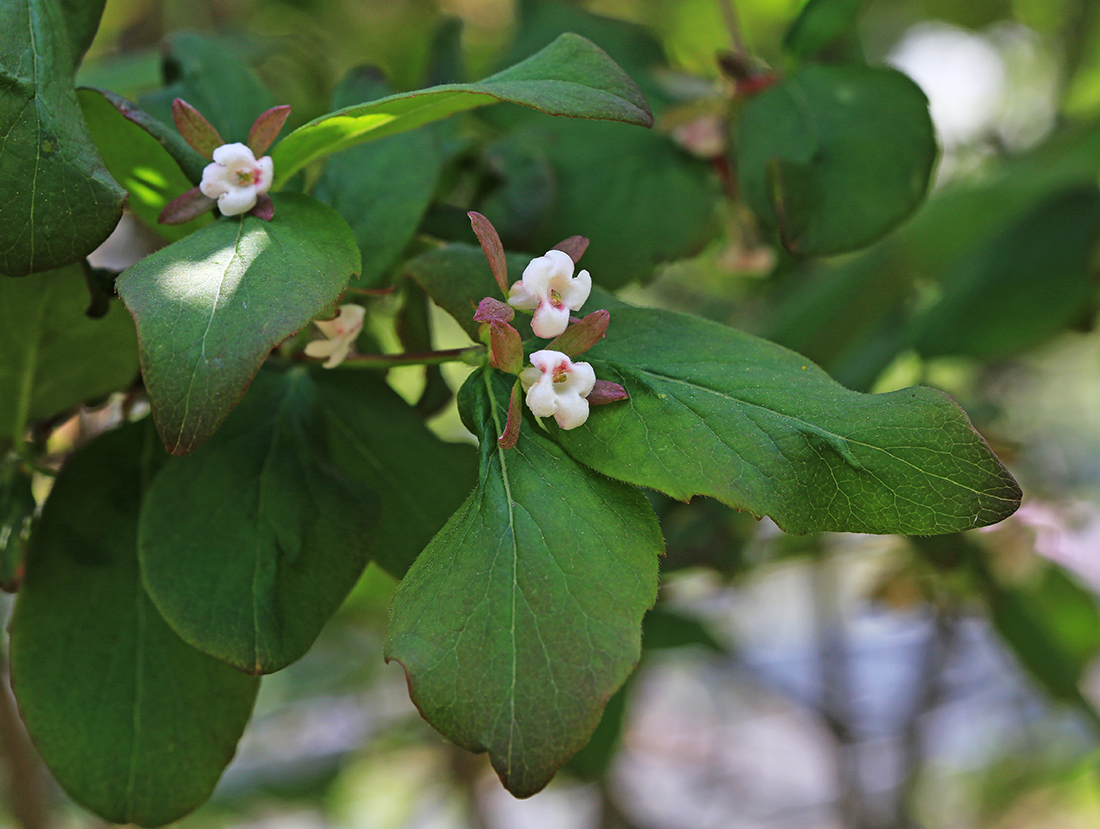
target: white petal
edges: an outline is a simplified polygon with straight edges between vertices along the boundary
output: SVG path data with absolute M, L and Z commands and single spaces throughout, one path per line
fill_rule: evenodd
M 538 307 L 541 300 L 539 296 L 531 292 L 522 281 L 517 281 L 511 286 L 507 301 L 509 305 L 516 308 L 526 310 L 533 310 Z
M 561 429 L 569 430 L 580 426 L 587 420 L 589 413 L 589 406 L 588 401 L 576 394 L 563 394 L 558 397 L 558 407 L 554 417 Z
M 527 391 L 526 401 L 529 408 L 537 417 L 545 417 L 553 415 L 558 410 L 559 399 L 553 384 L 552 378 L 549 374 L 545 374 Z
M 545 256 L 532 259 L 523 271 L 522 280 L 523 285 L 531 295 L 544 299 L 548 296 L 548 284 L 557 272 L 552 260 Z
M 204 169 L 202 179 L 199 187 L 201 192 L 209 198 L 216 198 L 229 191 L 232 187 L 229 178 L 229 171 L 225 166 L 215 162 L 207 165 Z
M 329 358 L 322 366 L 327 369 L 335 368 L 343 362 L 348 355 L 351 348 L 351 341 L 342 338 L 332 342 L 335 347 L 332 354 Z
M 568 278 L 572 276 L 574 269 L 574 263 L 571 257 L 567 253 L 555 249 L 551 249 L 546 253 L 544 258 L 550 260 L 553 270 L 555 274 L 561 274 Z
M 560 294 L 565 305 L 574 310 L 579 309 L 587 300 L 591 291 L 592 281 L 588 270 L 582 270 L 568 285 Z
M 544 372 L 548 372 L 553 373 L 564 361 L 566 372 L 572 368 L 572 363 L 567 355 L 559 351 L 548 349 L 544 349 L 532 353 L 529 358 L 533 366 Z
M 315 340 L 306 344 L 304 351 L 306 355 L 317 358 L 328 357 L 335 351 L 336 341 L 326 340 Z
M 568 325 L 569 317 L 569 309 L 564 307 L 558 308 L 547 302 L 542 302 L 535 311 L 532 323 L 532 329 L 536 336 L 543 338 L 553 338 L 564 332 Z
M 596 378 L 594 370 L 591 365 L 585 362 L 575 362 L 569 375 L 568 386 L 569 391 L 574 392 L 583 398 L 588 396 L 594 387 Z
M 247 212 L 255 206 L 257 198 L 254 186 L 235 187 L 218 197 L 218 207 L 221 213 L 226 216 L 234 216 Z
M 223 145 L 215 149 L 212 154 L 214 162 L 227 167 L 255 167 L 256 159 L 250 148 L 241 143 L 232 143 Z
M 264 156 L 256 162 L 256 169 L 260 172 L 256 184 L 256 192 L 259 194 L 267 193 L 273 181 L 273 162 L 270 156 Z

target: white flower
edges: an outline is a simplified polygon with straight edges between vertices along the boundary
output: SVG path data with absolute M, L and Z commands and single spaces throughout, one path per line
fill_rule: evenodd
M 230 216 L 242 214 L 254 208 L 259 195 L 267 192 L 273 180 L 273 161 L 268 155 L 257 160 L 249 147 L 241 143 L 224 144 L 213 151 L 213 162 L 205 167 L 199 188 L 203 195 L 217 200 L 219 209 L 223 215 Z
M 594 387 L 596 380 L 594 371 L 589 363 L 581 362 L 574 363 L 563 353 L 552 350 L 542 350 L 533 353 L 530 358 L 533 365 L 524 369 L 520 376 L 521 383 L 527 392 L 526 401 L 529 408 L 538 417 L 554 416 L 559 426 L 566 430 L 578 427 L 587 420 L 589 413 L 589 404 L 586 398 Z
M 579 309 L 589 297 L 592 284 L 588 270 L 583 270 L 573 278 L 574 263 L 568 254 L 558 250 L 550 250 L 544 256 L 535 258 L 527 265 L 520 280 L 512 284 L 507 302 L 514 307 L 526 310 L 534 310 L 532 329 L 536 335 L 542 338 L 552 338 L 562 333 L 568 325 L 570 311 Z
M 305 352 L 308 356 L 320 358 L 327 357 L 324 368 L 334 368 L 344 361 L 362 329 L 365 311 L 364 307 L 353 304 L 341 305 L 335 318 L 328 320 L 315 320 L 314 324 L 319 328 L 326 339 L 313 341 L 306 345 Z

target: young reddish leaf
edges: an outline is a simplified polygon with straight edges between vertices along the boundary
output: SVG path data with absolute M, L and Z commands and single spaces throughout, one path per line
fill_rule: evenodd
M 510 374 L 518 374 L 523 369 L 523 350 L 522 341 L 518 332 L 509 324 L 493 320 L 490 324 L 491 330 L 491 356 L 490 365 Z
M 496 441 L 501 449 L 511 449 L 515 447 L 519 438 L 522 419 L 522 387 L 518 378 L 512 389 L 509 402 L 507 419 L 504 431 Z
M 171 225 L 182 224 L 195 218 L 213 209 L 217 202 L 202 194 L 197 186 L 185 192 L 168 203 L 163 209 L 157 219 L 158 223 Z
M 173 100 L 172 109 L 173 119 L 180 133 L 190 146 L 206 158 L 212 158 L 213 151 L 226 143 L 212 125 L 192 106 L 180 98 Z
M 617 383 L 597 379 L 592 390 L 586 398 L 588 402 L 591 406 L 601 405 L 630 398 L 628 394 L 623 386 Z
M 486 217 L 479 213 L 470 210 L 468 214 L 474 231 L 478 238 L 490 266 L 493 275 L 503 295 L 508 296 L 508 282 L 507 267 L 503 247 L 496 229 Z
M 281 105 L 272 108 L 261 114 L 256 120 L 250 131 L 247 144 L 257 158 L 263 155 L 271 145 L 282 128 L 291 110 L 291 105 Z
M 599 310 L 589 314 L 582 319 L 570 326 L 547 345 L 546 349 L 559 351 L 570 357 L 574 357 L 583 353 L 600 341 L 605 335 L 609 322 L 609 310 Z
M 274 216 L 274 203 L 270 196 L 266 193 L 258 194 L 256 205 L 249 211 L 249 214 L 264 221 L 271 221 Z
M 568 254 L 575 264 L 579 262 L 589 244 L 589 238 L 582 236 L 574 235 L 555 245 L 553 249 L 562 251 Z
M 509 323 L 514 317 L 514 309 L 505 303 L 490 297 L 486 297 L 479 303 L 473 319 L 479 322 L 498 322 Z

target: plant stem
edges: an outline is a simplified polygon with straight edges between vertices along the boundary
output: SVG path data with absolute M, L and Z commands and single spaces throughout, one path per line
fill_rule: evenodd
M 726 27 L 729 33 L 732 47 L 735 54 L 740 55 L 746 54 L 745 44 L 742 38 L 740 25 L 738 16 L 734 5 L 733 0 L 717 0 L 723 15 Z
M 21 829 L 44 829 L 49 825 L 45 807 L 46 783 L 41 764 L 17 713 L 15 702 L 10 690 L 7 655 L 0 650 L 0 763 L 6 773 L 7 783 L 7 803 L 12 817 Z
M 364 355 L 350 356 L 344 360 L 343 365 L 360 368 L 387 368 L 412 365 L 436 365 L 449 362 L 461 361 L 473 364 L 479 356 L 486 353 L 486 348 L 480 344 L 461 348 L 437 351 L 414 353 Z

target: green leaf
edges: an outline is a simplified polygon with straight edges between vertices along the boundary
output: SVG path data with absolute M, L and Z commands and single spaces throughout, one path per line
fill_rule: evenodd
M 60 0 L 60 8 L 70 36 L 70 47 L 74 70 L 93 42 L 107 0 Z
M 421 129 L 344 150 L 330 158 L 314 190 L 314 196 L 332 207 L 346 219 L 355 233 L 362 254 L 363 270 L 354 287 L 376 288 L 412 239 L 432 199 L 443 164 L 443 157 L 431 132 Z M 349 75 L 334 96 L 334 108 L 375 99 L 389 93 L 388 86 L 367 69 Z
M 21 444 L 25 425 L 31 420 L 55 415 L 84 402 L 130 385 L 137 373 L 137 344 L 133 325 L 121 307 L 113 307 L 105 317 L 93 320 L 84 314 L 90 297 L 79 267 L 72 267 L 38 275 L 32 279 L 0 280 L 0 434 Z
M 276 198 L 275 218 L 270 223 L 252 216 L 220 220 L 140 261 L 118 277 L 116 287 L 137 322 L 142 370 L 158 429 L 171 454 L 187 454 L 208 438 L 238 401 L 270 350 L 332 304 L 359 266 L 359 254 L 351 230 L 331 209 L 303 195 L 285 194 Z
M 97 247 L 115 229 L 121 215 L 125 193 L 105 170 L 84 124 L 72 85 L 72 71 L 77 62 L 58 0 L 12 0 L 0 4 L 0 96 L 0 161 L 0 274 L 15 276 L 57 268 L 78 261 Z
M 596 45 L 585 39 L 567 32 L 541 51 L 522 62 L 477 83 L 446 85 L 388 97 L 371 103 L 354 106 L 320 117 L 289 134 L 272 151 L 277 186 L 312 161 L 363 142 L 408 130 L 456 113 L 501 101 L 519 104 L 553 115 L 620 121 L 650 127 L 652 114 L 633 81 Z
M 213 215 L 207 214 L 181 225 L 159 224 L 157 220 L 165 205 L 194 186 L 161 144 L 137 124 L 128 119 L 98 90 L 78 89 L 77 95 L 92 137 L 99 148 L 109 172 L 126 190 L 129 195 L 126 206 L 149 227 L 163 237 L 171 241 L 181 238 L 210 223 Z
M 173 125 L 169 126 L 142 110 L 138 106 L 119 95 L 107 90 L 97 89 L 99 93 L 111 103 L 121 115 L 140 128 L 157 141 L 176 163 L 187 179 L 196 186 L 200 183 L 204 170 L 209 161 L 192 148 Z
M 142 588 L 138 569 L 136 539 L 139 507 L 158 452 L 151 430 L 142 422 L 108 433 L 77 454 L 59 475 L 35 532 L 25 580 L 11 623 L 11 679 L 25 723 L 44 760 L 70 797 L 108 821 L 152 827 L 175 821 L 208 799 L 248 720 L 259 682 L 185 645 L 159 616 Z
M 174 123 L 171 110 L 173 100 L 179 97 L 199 111 L 215 128 L 228 143 L 246 142 L 253 124 L 259 115 L 279 103 L 240 54 L 241 50 L 237 41 L 228 37 L 211 37 L 194 32 L 176 32 L 167 39 L 164 67 L 166 87 L 141 98 L 139 104 L 146 112 L 166 125 Z
M 545 121 L 505 140 L 504 158 L 512 158 L 512 168 L 503 168 L 505 178 L 519 165 L 518 193 L 508 184 L 481 207 L 484 213 L 500 228 L 507 246 L 541 254 L 571 234 L 580 233 L 591 240 L 579 267 L 589 270 L 595 282 L 611 290 L 636 280 L 649 281 L 658 264 L 696 254 L 715 233 L 715 205 L 720 195 L 717 180 L 707 162 L 688 156 L 665 135 L 616 124 L 565 120 Z M 513 157 L 526 145 L 545 157 L 552 171 L 548 195 L 530 194 L 527 163 Z M 532 216 L 532 204 L 544 208 Z
M 476 458 L 471 446 L 442 443 L 420 421 L 413 410 L 380 378 L 364 371 L 319 371 L 313 377 L 327 429 L 329 454 L 345 472 L 365 482 L 377 492 L 381 503 L 379 522 L 365 541 L 375 562 L 400 579 L 465 498 L 476 482 Z
M 808 0 L 785 36 L 783 45 L 786 50 L 801 58 L 808 58 L 820 52 L 853 29 L 864 4 L 864 0 Z
M 905 218 L 923 201 L 936 155 L 936 143 L 925 96 L 916 84 L 898 71 L 886 68 L 808 65 L 750 100 L 737 123 L 737 161 L 741 188 L 747 202 L 764 224 L 777 230 L 786 249 L 801 256 L 831 254 L 861 248 L 880 238 Z
M 631 397 L 626 401 L 595 408 L 585 426 L 565 432 L 548 423 L 557 439 L 575 459 L 610 477 L 656 489 L 684 501 L 699 493 L 760 516 L 769 515 L 787 532 L 834 531 L 931 535 L 979 527 L 1000 521 L 1018 508 L 1021 490 L 953 400 L 929 388 L 912 388 L 888 394 L 866 395 L 844 389 L 809 361 L 781 347 L 736 330 L 677 313 L 637 308 L 614 309 L 607 338 L 584 355 L 599 379 L 622 383 Z
M 913 322 L 912 340 L 920 354 L 930 357 L 956 353 L 986 359 L 1003 359 L 1039 345 L 1088 313 L 1095 293 L 1095 277 L 1092 262 L 1100 232 L 1100 190 L 1093 184 L 1066 189 L 1052 195 L 992 235 L 944 277 L 942 297 Z
M 143 580 L 149 595 L 168 624 L 186 643 L 247 673 L 277 672 L 306 653 L 329 618 L 345 599 L 369 561 L 369 538 L 375 526 L 376 500 L 372 490 L 339 470 L 325 449 L 317 392 L 304 366 L 282 373 L 260 372 L 245 398 L 214 437 L 192 455 L 169 463 L 150 486 L 141 514 L 138 542 Z
M 411 696 L 424 717 L 446 736 L 470 751 L 486 751 L 506 787 L 518 797 L 531 796 L 543 787 L 565 760 L 587 742 L 610 695 L 621 685 L 640 657 L 640 620 L 655 598 L 661 538 L 656 519 L 638 490 L 587 472 L 527 422 L 514 450 L 499 450 L 495 439 L 503 431 L 511 380 L 487 369 L 473 375 L 459 394 L 465 420 L 481 439 L 481 480 L 476 490 L 420 556 L 398 588 L 393 601 L 385 658 L 399 661 L 407 672 Z

